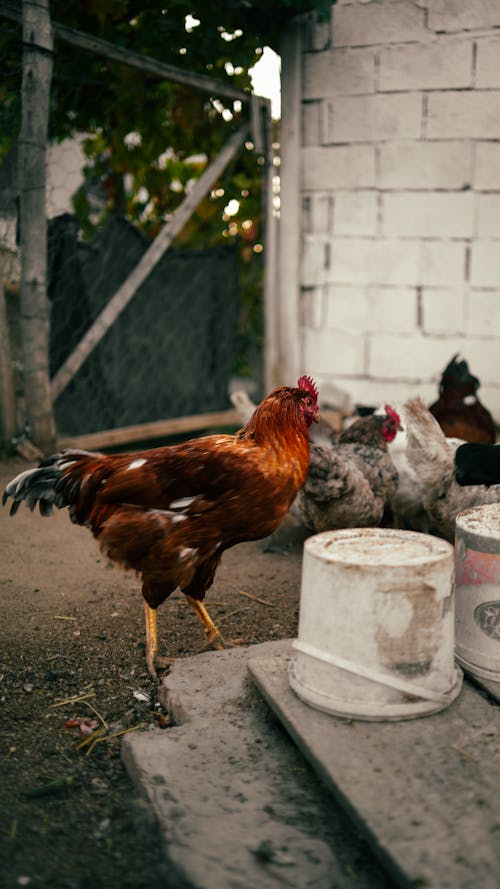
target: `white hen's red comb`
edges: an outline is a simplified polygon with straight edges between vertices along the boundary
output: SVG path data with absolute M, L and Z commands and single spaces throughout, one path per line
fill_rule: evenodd
M 311 377 L 307 375 L 304 375 L 298 378 L 297 387 L 306 391 L 313 395 L 316 403 L 318 399 L 318 390 L 315 383 Z
M 390 417 L 399 425 L 400 425 L 400 418 L 399 414 L 389 405 L 387 404 L 383 407 L 385 407 L 386 415 Z

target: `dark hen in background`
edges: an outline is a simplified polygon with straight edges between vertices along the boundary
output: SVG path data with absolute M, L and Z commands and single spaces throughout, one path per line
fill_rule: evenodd
M 439 388 L 439 399 L 428 407 L 447 437 L 455 437 L 467 442 L 474 442 L 492 444 L 496 441 L 495 425 L 490 413 L 481 403 L 476 393 L 480 385 L 478 378 L 472 375 L 465 360 L 457 360 L 460 356 L 456 354 L 445 369 L 441 377 Z

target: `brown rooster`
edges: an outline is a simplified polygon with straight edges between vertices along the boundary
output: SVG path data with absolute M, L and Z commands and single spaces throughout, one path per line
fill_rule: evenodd
M 495 426 L 490 413 L 481 403 L 476 393 L 480 385 L 479 380 L 469 372 L 468 363 L 464 360 L 458 361 L 459 354 L 456 354 L 444 370 L 440 380 L 438 400 L 429 406 L 429 410 L 436 419 L 447 437 L 455 437 L 469 442 L 494 443 L 496 437 Z
M 161 665 L 166 661 L 157 657 L 156 608 L 179 586 L 206 630 L 206 644 L 224 648 L 224 642 L 202 602 L 212 582 L 223 551 L 238 543 L 269 536 L 285 516 L 305 480 L 309 461 L 308 427 L 318 418 L 317 389 L 310 377 L 301 376 L 295 388 L 279 387 L 266 397 L 243 428 L 234 435 L 210 435 L 176 445 L 128 454 L 108 455 L 72 449 L 45 459 L 39 467 L 22 473 L 8 484 L 2 499 L 12 498 L 11 514 L 15 513 L 23 499 L 32 511 L 38 502 L 42 515 L 50 515 L 53 506 L 68 507 L 72 521 L 89 527 L 105 554 L 116 563 L 141 574 L 146 620 L 146 656 L 149 673 L 156 677 L 155 662 Z
M 309 473 L 298 499 L 298 510 L 300 518 L 305 527 L 314 532 L 350 527 L 379 525 L 382 520 L 384 512 L 396 490 L 398 476 L 388 450 L 388 443 L 392 442 L 401 426 L 399 414 L 386 404 L 384 415 L 374 414 L 359 419 L 342 432 L 337 443 L 330 446 L 311 445 Z

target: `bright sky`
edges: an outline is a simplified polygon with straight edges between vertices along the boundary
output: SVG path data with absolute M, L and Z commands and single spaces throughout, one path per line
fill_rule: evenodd
M 272 113 L 272 117 L 276 119 L 280 118 L 281 112 L 280 77 L 280 57 L 270 48 L 266 46 L 263 51 L 263 55 L 259 61 L 249 72 L 251 76 L 253 88 L 256 94 L 266 97 L 271 99 Z

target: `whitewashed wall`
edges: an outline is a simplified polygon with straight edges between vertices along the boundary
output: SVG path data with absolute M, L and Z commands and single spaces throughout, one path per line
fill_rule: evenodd
M 299 52 L 285 51 L 283 61 L 283 146 L 288 141 L 282 164 L 284 190 L 292 188 L 290 170 L 297 169 L 299 230 L 292 230 L 293 196 L 283 193 L 281 261 L 281 294 L 282 350 L 296 336 L 287 370 L 305 370 L 321 381 L 332 380 L 349 390 L 355 400 L 369 404 L 419 393 L 428 399 L 435 397 L 440 373 L 454 352 L 460 352 L 483 383 L 479 395 L 500 421 L 500 31 L 500 0 L 337 0 L 329 23 L 300 28 Z M 297 297 L 292 296 L 294 267 L 297 275 Z M 296 262 L 290 240 L 298 236 Z M 300 126 L 294 132 L 294 100 Z

